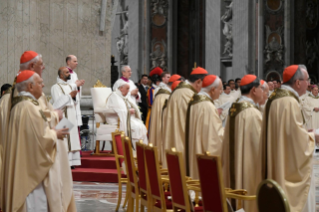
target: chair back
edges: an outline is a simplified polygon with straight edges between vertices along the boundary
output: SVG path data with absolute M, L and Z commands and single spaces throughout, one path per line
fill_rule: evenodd
M 123 146 L 126 170 L 127 170 L 128 180 L 129 186 L 132 193 L 139 194 L 139 190 L 137 178 L 136 174 L 136 170 L 137 170 L 133 159 L 133 155 L 131 141 L 128 137 L 125 137 L 123 140 Z
M 290 212 L 290 210 L 288 200 L 284 192 L 277 182 L 274 182 L 276 181 L 270 179 L 266 179 L 259 184 L 257 191 L 257 200 L 258 208 L 259 212 L 270 212 L 268 211 L 275 212 Z
M 187 211 L 191 211 L 191 206 L 187 188 L 186 186 L 186 182 L 185 175 L 186 177 L 185 165 L 184 165 L 181 152 L 176 152 L 175 148 L 172 148 L 172 150 L 166 150 L 166 158 L 169 175 L 170 184 L 170 188 L 172 199 L 173 209 L 175 210 L 182 209 Z
M 197 159 L 198 169 L 202 195 L 202 199 L 204 211 L 214 211 L 227 212 L 227 205 L 226 201 L 223 181 L 222 174 L 222 170 L 221 166 L 220 157 L 216 156 L 212 156 L 207 153 L 205 155 L 197 154 Z
M 112 133 L 112 142 L 113 150 L 117 164 L 118 163 L 119 167 L 121 167 L 121 165 L 124 160 L 123 143 L 122 145 L 122 143 L 124 138 L 125 133 L 121 131 L 116 130 L 116 131 Z M 119 157 L 122 156 L 123 156 L 123 157 Z
M 138 170 L 139 176 L 138 174 L 139 180 L 139 185 L 141 190 L 146 193 L 147 191 L 146 171 L 145 159 L 145 155 L 144 151 L 145 145 L 141 139 L 140 141 L 136 143 L 136 148 L 137 164 Z
M 162 182 L 160 174 L 159 164 L 158 157 L 158 152 L 157 147 L 153 147 L 153 145 L 149 143 L 149 146 L 145 146 L 144 150 L 145 154 L 146 168 L 148 180 L 150 187 L 151 195 L 156 201 L 157 199 L 157 203 L 162 203 L 158 206 L 166 211 L 166 206 L 165 199 Z
M 106 105 L 106 101 L 108 97 L 109 97 L 112 92 L 112 90 L 111 88 L 103 87 L 93 87 L 95 88 L 91 88 L 91 93 L 92 97 L 93 105 L 94 110 L 104 109 Z

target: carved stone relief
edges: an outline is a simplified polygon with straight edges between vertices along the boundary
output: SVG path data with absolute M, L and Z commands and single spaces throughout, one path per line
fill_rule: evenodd
M 279 63 L 282 67 L 284 64 L 283 57 L 283 53 L 284 47 L 282 43 L 283 27 L 284 26 L 279 27 L 276 31 L 271 31 L 270 27 L 268 26 L 266 26 L 266 44 L 265 49 L 264 51 L 266 56 L 265 61 L 266 66 L 271 61 Z
M 151 12 L 151 24 L 150 45 L 151 49 L 150 50 L 150 70 L 151 70 L 156 67 L 161 67 L 165 72 L 167 69 L 167 54 L 166 56 L 167 48 L 167 28 L 168 6 L 169 8 L 168 0 L 151 0 L 150 8 Z
M 270 13 L 275 14 L 279 12 L 283 9 L 283 0 L 266 0 L 266 10 Z
M 306 51 L 307 65 L 311 68 L 312 68 L 314 64 L 318 59 L 318 45 L 316 39 L 313 39 L 313 41 L 306 41 Z
M 166 56 L 165 51 L 166 53 L 166 45 L 164 41 L 156 41 L 155 39 L 153 40 L 152 41 L 152 53 L 150 54 L 151 64 L 151 70 L 156 67 L 161 67 L 165 72 L 167 69 Z
M 121 5 L 122 11 L 117 14 L 120 15 L 121 25 L 120 35 L 121 36 L 117 37 L 117 49 L 119 53 L 120 63 L 122 65 L 127 65 L 128 63 L 128 37 L 129 19 L 128 21 L 129 13 L 129 9 L 127 5 L 126 8 L 123 4 L 125 3 L 121 1 Z
M 225 37 L 224 52 L 223 50 L 224 59 L 227 58 L 232 58 L 233 54 L 233 44 L 232 25 L 232 12 L 233 2 L 230 2 L 230 4 L 226 6 L 226 10 L 224 14 L 221 18 L 221 20 L 224 24 L 223 30 L 223 34 Z
M 306 23 L 307 29 L 313 29 L 317 26 L 318 22 L 318 0 L 308 0 L 306 4 Z

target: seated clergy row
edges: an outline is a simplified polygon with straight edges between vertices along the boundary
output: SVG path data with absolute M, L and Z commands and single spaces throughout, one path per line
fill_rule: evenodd
M 204 69 L 199 67 L 193 70 L 188 80 L 180 83 L 170 95 L 164 105 L 160 116 L 152 111 L 151 119 L 162 123 L 153 130 L 152 124 L 149 132 L 150 142 L 158 147 L 161 162 L 164 168 L 167 167 L 164 155 L 164 151 L 173 147 L 183 153 L 186 167 L 187 175 L 194 179 L 198 179 L 196 160 L 196 155 L 209 151 L 212 155 L 222 156 L 223 174 L 225 186 L 234 189 L 246 189 L 249 195 L 255 195 L 259 183 L 264 179 L 272 179 L 277 181 L 287 195 L 291 211 L 315 211 L 314 175 L 312 169 L 312 163 L 315 143 L 319 141 L 319 135 L 309 131 L 303 126 L 305 122 L 299 98 L 305 93 L 309 83 L 307 69 L 302 65 L 292 65 L 285 69 L 283 75 L 283 83 L 280 88 L 275 89 L 269 97 L 269 88 L 266 82 L 258 79 L 255 75 L 247 75 L 242 78 L 240 84 L 241 96 L 235 100 L 226 114 L 225 130 L 222 123 L 223 108 L 218 106 L 216 102 L 220 105 L 225 104 L 217 102 L 222 91 L 222 82 L 219 77 L 210 74 Z M 244 202 L 243 208 L 246 212 L 257 212 L 256 201 Z M 310 112 L 315 113 L 318 108 L 314 107 Z M 157 101 L 157 96 L 153 103 L 153 108 Z

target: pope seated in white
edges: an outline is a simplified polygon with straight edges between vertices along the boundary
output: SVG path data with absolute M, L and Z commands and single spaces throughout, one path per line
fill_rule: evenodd
M 319 128 L 319 104 L 318 87 L 315 85 L 313 85 L 312 88 L 311 93 L 306 96 L 304 101 L 303 103 L 302 110 L 304 114 L 305 118 L 306 126 L 307 129 L 313 129 L 315 130 Z
M 131 137 L 132 143 L 135 151 L 135 142 L 142 140 L 146 144 L 148 143 L 147 134 L 147 130 L 141 118 L 141 114 L 137 106 L 134 102 L 131 101 L 129 90 L 130 92 L 130 84 L 124 81 L 119 82 L 118 88 L 111 94 L 107 100 L 106 107 L 108 109 L 113 109 L 117 115 L 106 115 L 106 123 L 113 125 L 118 125 L 118 118 L 120 121 L 120 131 L 124 131 L 126 136 Z M 126 119 L 130 118 L 129 123 Z
M 61 67 L 58 72 L 57 83 L 51 87 L 51 92 L 53 105 L 54 109 L 59 109 L 64 111 L 64 117 L 68 119 L 72 123 L 74 127 L 70 131 L 70 135 L 66 138 L 64 140 L 68 146 L 69 154 L 69 162 L 70 166 L 81 166 L 81 161 L 80 152 L 81 148 L 77 125 L 78 127 L 77 112 L 76 107 L 79 102 L 77 95 L 78 91 L 71 87 L 67 82 L 71 77 L 69 69 L 66 67 Z

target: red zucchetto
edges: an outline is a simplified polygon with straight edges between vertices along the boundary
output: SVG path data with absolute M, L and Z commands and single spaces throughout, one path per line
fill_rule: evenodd
M 20 64 L 26 63 L 27 62 L 33 59 L 37 56 L 38 56 L 38 53 L 37 53 L 33 51 L 25 51 L 22 55 L 20 59 Z
M 30 70 L 25 70 L 21 72 L 17 75 L 16 83 L 19 83 L 27 80 L 35 74 L 35 72 Z
M 204 88 L 209 86 L 214 83 L 214 82 L 217 78 L 217 76 L 215 75 L 207 75 L 203 80 L 202 87 L 204 87 Z
M 176 89 L 175 88 L 179 85 L 181 81 L 176 81 L 172 84 L 171 89 L 172 91 Z
M 205 69 L 201 67 L 198 67 L 194 69 L 191 73 L 191 75 L 204 75 L 209 73 L 205 70 Z
M 283 73 L 283 83 L 285 83 L 289 81 L 294 75 L 298 69 L 298 65 L 292 65 L 287 67 L 286 67 Z
M 169 80 L 169 83 L 172 83 L 180 79 L 182 77 L 180 75 L 176 74 L 175 74 L 171 76 Z
M 244 86 L 249 84 L 253 82 L 255 79 L 256 81 L 257 76 L 249 74 L 246 75 L 241 79 L 240 86 Z

